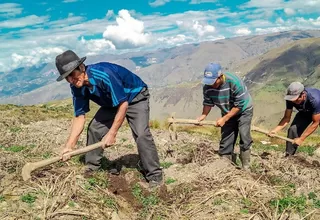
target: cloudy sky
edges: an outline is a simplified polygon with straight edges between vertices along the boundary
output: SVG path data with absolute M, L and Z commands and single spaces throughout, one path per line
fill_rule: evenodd
M 20 67 L 34 65 L 45 62 L 53 62 L 56 55 L 68 49 L 72 49 L 81 56 L 86 56 L 109 53 L 121 53 L 132 51 L 152 50 L 162 47 L 171 47 L 187 43 L 206 41 L 236 36 L 261 34 L 296 29 L 320 29 L 320 0 L 171 0 L 59 0 L 7 1 L 2 0 L 0 4 L 0 72 L 7 71 Z

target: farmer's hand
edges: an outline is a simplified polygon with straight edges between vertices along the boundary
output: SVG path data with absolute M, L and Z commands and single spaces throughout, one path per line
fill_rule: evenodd
M 103 144 L 102 148 L 105 148 L 106 146 L 110 146 L 114 144 L 116 139 L 116 133 L 112 132 L 109 131 L 103 138 L 102 140 Z
M 299 147 L 303 142 L 304 141 L 300 138 L 295 138 L 294 140 L 294 144 L 298 145 Z
M 203 121 L 206 117 L 206 115 L 202 115 L 196 118 L 196 119 L 198 122 Z
M 74 150 L 74 149 L 68 146 L 65 146 L 62 151 L 61 153 L 61 157 L 63 161 L 67 161 L 68 160 L 72 157 L 70 156 L 66 156 L 65 154 Z
M 274 137 L 274 136 L 277 132 L 274 130 L 273 130 L 269 132 L 268 135 L 270 137 Z
M 226 121 L 227 120 L 223 117 L 222 117 L 216 121 L 216 126 L 219 127 L 223 127 L 225 125 Z

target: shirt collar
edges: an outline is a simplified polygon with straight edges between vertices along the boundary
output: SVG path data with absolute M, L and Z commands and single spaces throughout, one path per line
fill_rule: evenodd
M 90 67 L 89 69 L 87 65 L 86 68 L 86 73 L 88 76 L 89 82 L 92 86 L 92 89 L 89 88 L 89 86 L 83 86 L 81 91 L 82 91 L 83 96 L 85 93 L 85 89 L 88 89 L 91 94 L 93 94 L 96 90 L 96 86 L 97 84 L 95 80 L 90 71 Z

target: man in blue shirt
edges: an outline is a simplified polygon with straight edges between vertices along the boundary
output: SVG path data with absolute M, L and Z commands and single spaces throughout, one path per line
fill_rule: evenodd
M 85 122 L 85 114 L 90 111 L 89 104 L 89 99 L 101 106 L 92 120 L 89 125 L 87 133 L 87 146 L 103 140 L 104 146 L 109 146 L 115 143 L 116 136 L 119 129 L 126 117 L 138 147 L 139 156 L 146 174 L 150 187 L 159 185 L 162 181 L 162 171 L 160 167 L 157 150 L 151 133 L 149 127 L 149 94 L 147 85 L 136 75 L 120 65 L 106 62 L 102 62 L 90 65 L 84 65 L 85 57 L 80 59 L 73 51 L 68 50 L 56 57 L 56 66 L 60 74 L 56 81 L 66 79 L 69 84 L 70 82 L 71 92 L 73 96 L 74 116 L 70 135 L 63 150 L 62 155 L 75 149 L 79 137 L 83 130 Z M 86 154 L 85 159 L 87 166 L 87 171 L 90 172 L 100 168 L 103 154 L 103 148 L 99 148 Z M 70 158 L 62 157 L 65 160 Z
M 294 143 L 286 141 L 286 152 L 285 156 L 287 157 L 295 154 L 298 146 L 302 144 L 305 139 L 310 135 L 318 128 L 320 121 L 320 90 L 313 88 L 305 88 L 303 84 L 299 82 L 292 82 L 287 89 L 287 93 L 285 97 L 286 103 L 286 109 L 283 117 L 279 123 L 269 134 L 269 136 L 272 136 L 282 129 L 290 122 L 292 113 L 294 107 L 298 112 L 288 130 L 287 137 L 293 139 L 294 139 Z

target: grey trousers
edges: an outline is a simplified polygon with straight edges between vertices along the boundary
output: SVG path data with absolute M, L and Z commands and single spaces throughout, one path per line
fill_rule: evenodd
M 149 126 L 149 99 L 150 95 L 147 89 L 137 95 L 129 105 L 126 115 L 126 118 L 130 127 L 138 148 L 138 151 L 141 162 L 146 173 L 146 179 L 149 181 L 162 175 L 162 171 L 160 167 L 158 153 Z M 87 135 L 87 146 L 98 142 L 107 134 L 113 123 L 118 108 L 105 108 L 101 107 L 89 124 Z M 101 160 L 103 156 L 103 148 L 98 148 L 98 149 L 88 152 L 85 157 L 85 161 L 89 169 L 96 170 L 101 167 Z
M 222 155 L 229 155 L 233 153 L 235 144 L 239 133 L 240 135 L 240 144 L 239 142 L 240 150 L 243 151 L 243 152 L 249 150 L 253 142 L 251 135 L 251 124 L 253 113 L 253 109 L 249 109 L 251 110 L 246 110 L 242 113 L 239 115 L 233 117 L 228 121 L 225 124 L 221 129 L 221 136 L 219 154 Z
M 312 114 L 307 112 L 298 112 L 295 117 L 289 128 L 287 133 L 287 137 L 292 139 L 300 137 L 301 135 L 304 131 L 310 124 L 312 121 Z M 286 144 L 286 155 L 293 155 L 295 154 L 298 147 L 298 145 L 292 143 L 287 141 Z

